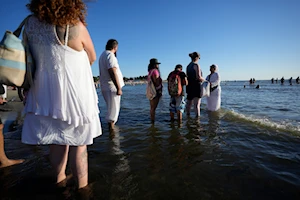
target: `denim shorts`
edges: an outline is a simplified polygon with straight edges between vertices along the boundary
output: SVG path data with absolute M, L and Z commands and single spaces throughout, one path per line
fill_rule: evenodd
M 185 98 L 184 96 L 180 96 L 178 97 L 171 97 L 170 100 L 169 108 L 170 112 L 177 113 L 175 112 L 180 111 L 182 113 L 184 113 L 185 106 L 186 102 L 185 104 Z

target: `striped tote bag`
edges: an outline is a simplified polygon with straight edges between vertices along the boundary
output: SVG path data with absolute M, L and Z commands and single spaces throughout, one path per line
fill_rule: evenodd
M 19 39 L 22 29 L 27 20 L 31 15 L 29 15 L 23 20 L 19 26 L 16 31 L 12 32 L 10 31 L 6 31 L 3 38 L 0 43 L 0 83 L 5 85 L 12 86 L 22 87 L 26 78 L 26 64 L 27 60 L 26 51 L 26 47 L 21 39 Z

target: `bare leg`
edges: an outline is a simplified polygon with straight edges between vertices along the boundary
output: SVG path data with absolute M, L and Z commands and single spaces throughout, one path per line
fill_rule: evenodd
M 153 98 L 155 99 L 150 100 L 150 115 L 151 123 L 154 124 L 155 120 L 155 113 L 157 106 L 159 102 L 159 98 L 157 97 Z
M 70 162 L 73 175 L 78 185 L 78 189 L 82 188 L 88 185 L 88 163 L 87 146 L 85 145 L 81 146 L 71 146 L 70 149 Z
M 182 113 L 179 111 L 177 111 L 177 118 L 178 122 L 181 122 L 182 120 Z
M 113 139 L 115 135 L 115 125 L 114 121 L 109 121 L 111 122 L 108 122 L 109 131 L 109 135 L 110 139 Z
M 0 168 L 11 166 L 17 164 L 19 164 L 25 161 L 22 159 L 16 160 L 12 160 L 7 158 L 4 150 L 4 143 L 3 130 L 3 126 L 4 128 L 3 124 L 0 124 Z
M 115 130 L 114 129 L 114 121 L 110 121 L 109 123 L 108 121 L 109 131 Z
M 50 145 L 50 160 L 52 167 L 53 167 L 56 178 L 56 183 L 59 183 L 66 179 L 66 174 L 65 174 L 68 157 L 69 147 L 68 145 Z
M 7 101 L 2 97 L 0 97 L 0 105 L 5 104 Z
M 190 115 L 190 111 L 192 104 L 192 100 L 187 100 L 186 109 L 187 115 L 189 116 Z
M 194 108 L 196 115 L 196 117 L 200 117 L 200 110 L 201 98 L 194 97 L 196 98 L 193 99 L 194 103 Z
M 170 117 L 171 121 L 174 121 L 175 117 L 174 118 L 174 113 L 172 112 L 170 112 Z

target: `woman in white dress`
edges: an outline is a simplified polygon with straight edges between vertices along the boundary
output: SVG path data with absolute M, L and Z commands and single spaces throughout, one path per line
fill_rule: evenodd
M 29 17 L 25 25 L 23 39 L 27 40 L 36 68 L 33 85 L 28 92 L 24 109 L 25 116 L 22 133 L 22 142 L 27 144 L 38 145 L 50 145 L 50 161 L 53 167 L 57 183 L 63 182 L 66 178 L 66 167 L 69 156 L 72 173 L 77 183 L 77 188 L 84 188 L 88 183 L 88 168 L 87 145 L 93 144 L 93 139 L 102 133 L 99 116 L 98 99 L 93 80 L 91 69 L 91 64 L 97 59 L 92 40 L 86 27 L 85 18 L 86 7 L 84 3 L 80 0 L 75 1 L 71 0 L 59 1 L 61 0 L 44 1 L 40 0 L 32 0 L 27 6 L 34 16 Z
M 221 104 L 221 94 L 220 77 L 218 71 L 218 66 L 213 64 L 213 65 L 210 66 L 210 72 L 211 72 L 206 78 L 206 80 L 210 82 L 211 85 L 210 90 L 210 95 L 211 96 L 207 97 L 207 109 L 210 111 L 216 111 L 220 108 Z

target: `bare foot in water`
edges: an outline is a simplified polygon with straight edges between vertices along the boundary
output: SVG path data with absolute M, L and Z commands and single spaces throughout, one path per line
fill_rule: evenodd
M 90 184 L 82 188 L 78 189 L 77 194 L 77 199 L 83 199 L 81 200 L 90 199 L 94 199 L 94 196 L 92 187 L 91 185 L 93 184 Z
M 22 159 L 18 159 L 18 160 L 7 159 L 9 158 L 5 159 L 4 161 L 1 161 L 0 166 L 0 168 L 8 167 L 14 165 L 22 163 L 26 160 Z
M 66 187 L 70 185 L 75 183 L 75 181 L 73 179 L 73 175 L 71 174 L 69 175 L 67 175 L 65 179 L 57 183 L 56 182 L 57 187 Z

